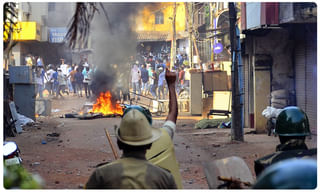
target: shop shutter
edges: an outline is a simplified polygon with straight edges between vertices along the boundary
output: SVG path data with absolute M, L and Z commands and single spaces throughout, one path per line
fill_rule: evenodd
M 306 46 L 306 112 L 308 116 L 311 129 L 313 129 L 313 132 L 316 132 L 317 122 L 317 49 L 316 42 L 318 42 L 311 37 L 316 37 L 316 34 L 311 34 L 309 33 Z
M 300 42 L 296 42 L 295 49 L 295 78 L 297 106 L 298 106 L 303 110 L 305 111 L 306 107 L 306 100 L 305 102 L 306 94 L 306 83 L 305 78 L 306 80 L 305 63 L 305 45 L 303 41 L 298 41 Z
M 316 132 L 317 122 L 317 61 L 316 52 L 317 54 L 316 40 L 312 39 L 316 34 L 310 34 L 305 36 L 306 37 L 304 41 L 297 41 L 295 48 L 296 48 L 295 53 L 295 74 L 297 106 L 301 108 L 301 109 L 305 111 L 309 119 L 310 127 L 312 132 Z

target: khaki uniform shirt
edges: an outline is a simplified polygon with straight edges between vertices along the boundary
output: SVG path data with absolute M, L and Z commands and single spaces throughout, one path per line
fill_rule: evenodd
M 86 184 L 86 188 L 91 189 L 177 189 L 173 176 L 169 172 L 163 169 L 152 164 L 146 160 L 144 154 L 139 154 L 136 152 L 131 152 L 131 154 L 127 154 L 120 159 L 108 164 L 102 166 L 97 168 L 93 173 Z
M 255 172 L 257 176 L 266 168 L 272 164 L 273 164 L 282 160 L 288 159 L 291 158 L 316 158 L 317 150 L 315 149 L 311 149 L 309 150 L 303 140 L 292 139 L 283 144 L 279 144 L 276 148 L 276 152 L 271 154 L 255 160 L 254 164 Z

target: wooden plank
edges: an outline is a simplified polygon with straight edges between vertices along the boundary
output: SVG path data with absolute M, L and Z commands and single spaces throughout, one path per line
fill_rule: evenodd
M 12 116 L 12 117 L 15 122 L 15 126 L 17 133 L 21 133 L 22 132 L 22 128 L 20 124 L 20 120 L 19 120 L 15 105 L 13 101 L 12 100 L 9 104 L 10 109 Z

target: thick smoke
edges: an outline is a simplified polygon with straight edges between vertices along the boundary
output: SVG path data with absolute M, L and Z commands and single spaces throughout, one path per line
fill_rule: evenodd
M 96 14 L 93 20 L 91 28 L 90 36 L 92 43 L 93 54 L 92 61 L 93 65 L 97 66 L 97 70 L 93 79 L 93 91 L 96 95 L 107 90 L 112 91 L 116 85 L 117 77 L 120 74 L 116 72 L 125 73 L 124 77 L 129 79 L 130 66 L 128 62 L 130 56 L 135 56 L 136 52 L 137 39 L 136 34 L 133 30 L 135 23 L 135 16 L 140 4 L 136 3 L 103 3 L 105 9 L 108 15 L 110 26 L 103 11 L 99 6 L 99 14 Z

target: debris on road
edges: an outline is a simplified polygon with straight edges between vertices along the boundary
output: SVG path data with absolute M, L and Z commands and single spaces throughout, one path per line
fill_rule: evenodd
M 212 144 L 213 147 L 220 147 L 220 144 Z
M 230 122 L 231 118 L 227 118 L 223 119 L 203 119 L 196 123 L 195 125 L 195 129 L 199 129 L 214 128 L 218 128 L 220 124 L 226 122 Z
M 52 109 L 52 111 L 50 112 L 55 113 L 61 111 L 58 109 Z
M 50 134 L 47 134 L 47 136 L 54 137 L 59 137 L 60 135 L 60 133 L 56 133 L 54 132 Z

